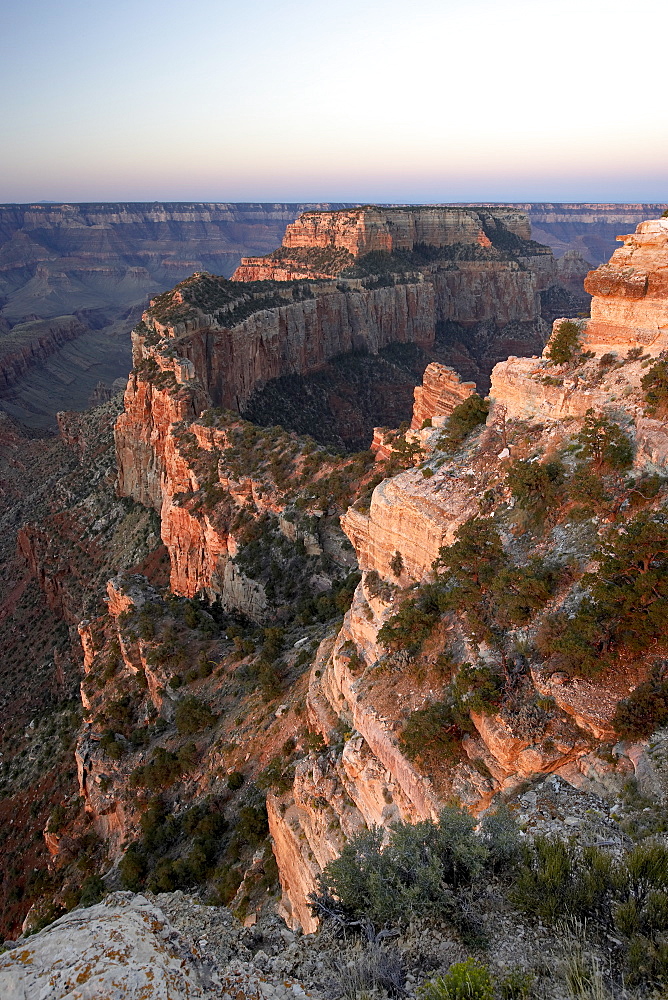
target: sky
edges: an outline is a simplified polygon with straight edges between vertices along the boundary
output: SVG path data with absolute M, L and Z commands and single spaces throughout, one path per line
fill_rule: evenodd
M 665 47 L 668 34 L 668 6 L 664 0 L 439 0 L 245 0 L 2 0 L 0 16 L 0 202 L 55 201 L 318 201 L 371 202 L 536 201 L 661 202 L 668 200 L 668 113 Z

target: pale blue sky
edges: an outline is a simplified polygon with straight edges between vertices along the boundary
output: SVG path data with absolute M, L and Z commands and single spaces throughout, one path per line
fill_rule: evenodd
M 551 4 L 535 0 L 383 0 L 291 0 L 276 2 L 117 0 L 4 0 L 0 15 L 0 76 L 1 110 L 0 201 L 57 200 L 277 200 L 418 201 L 513 200 L 664 201 L 668 196 L 668 121 L 665 74 L 668 13 L 664 0 L 565 0 Z

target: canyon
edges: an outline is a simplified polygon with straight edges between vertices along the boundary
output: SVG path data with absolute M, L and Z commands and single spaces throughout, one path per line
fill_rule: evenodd
M 549 782 L 617 802 L 631 777 L 646 787 L 656 769 L 647 733 L 620 731 L 619 712 L 649 680 L 664 641 L 657 631 L 637 650 L 611 634 L 599 669 L 577 671 L 548 632 L 552 621 L 566 623 L 594 593 L 590 575 L 638 524 L 664 525 L 668 440 L 661 412 L 652 409 L 648 386 L 660 376 L 668 331 L 668 218 L 642 222 L 610 259 L 585 277 L 592 317 L 555 318 L 550 341 L 539 294 L 558 284 L 558 263 L 547 248 L 533 243 L 522 212 L 439 208 L 311 211 L 288 227 L 282 250 L 305 268 L 270 271 L 278 257 L 254 257 L 237 282 L 198 273 L 154 299 L 133 332 L 133 366 L 119 415 L 112 401 L 90 415 L 62 415 L 58 448 L 71 450 L 71 515 L 64 519 L 56 504 L 21 529 L 19 549 L 51 608 L 76 628 L 83 649 L 82 724 L 76 736 L 77 779 L 84 810 L 44 836 L 63 879 L 58 901 L 76 884 L 73 842 L 93 829 L 126 874 L 137 863 L 135 888 L 179 883 L 183 854 L 155 860 L 146 832 L 158 798 L 175 825 L 200 806 L 226 818 L 218 869 L 205 875 L 244 921 L 261 911 L 275 862 L 280 888 L 279 911 L 290 927 L 310 933 L 319 925 L 308 897 L 319 890 L 319 873 L 360 830 L 435 819 L 453 799 L 479 817 L 503 800 L 517 808 L 528 783 Z M 373 360 L 395 345 L 426 361 L 420 384 L 411 384 L 412 409 L 402 427 L 376 427 L 370 450 L 340 456 L 296 428 L 258 425 L 246 418 L 254 398 L 280 379 L 314 377 L 342 354 L 363 352 Z M 467 530 L 495 531 L 500 590 L 469 591 L 456 574 L 473 557 L 461 554 Z M 454 347 L 454 324 L 486 343 L 490 390 L 486 401 Z M 631 450 L 619 469 L 586 457 L 593 414 Z M 556 485 L 537 513 L 517 485 L 543 475 Z M 567 358 L 552 357 L 565 329 L 576 338 Z M 580 265 L 568 256 L 561 272 L 573 283 Z M 526 581 L 543 596 L 526 597 Z M 251 813 L 263 833 L 247 829 Z M 96 482 L 82 483 L 94 463 Z
M 552 452 L 575 433 L 591 410 L 623 413 L 636 441 L 636 470 L 666 471 L 668 438 L 663 423 L 643 415 L 641 378 L 651 359 L 662 356 L 668 324 L 668 297 L 663 289 L 668 261 L 668 220 L 641 223 L 608 263 L 589 275 L 586 286 L 593 293 L 592 320 L 581 322 L 581 344 L 590 353 L 567 390 L 551 388 L 549 346 L 541 358 L 511 359 L 494 367 L 490 415 L 476 445 L 454 459 L 439 460 L 439 427 L 415 431 L 421 445 L 421 466 L 384 481 L 375 488 L 369 506 L 352 505 L 341 522 L 355 548 L 363 577 L 334 645 L 324 650 L 311 678 L 307 702 L 310 723 L 327 739 L 339 718 L 353 734 L 339 756 L 299 764 L 292 790 L 268 800 L 271 831 L 278 850 L 286 918 L 313 930 L 315 923 L 306 901 L 317 890 L 319 870 L 341 850 L 341 838 L 360 826 L 431 818 L 452 794 L 476 811 L 486 807 L 495 793 L 540 772 L 558 774 L 581 789 L 626 779 L 643 756 L 644 744 L 618 743 L 609 762 L 598 752 L 600 743 L 615 738 L 614 718 L 617 705 L 647 677 L 648 663 L 628 661 L 606 670 L 600 679 L 572 678 L 539 661 L 531 662 L 529 689 L 550 698 L 554 707 L 541 727 L 540 738 L 521 719 L 521 712 L 470 711 L 473 732 L 463 737 L 463 756 L 443 773 L 433 759 L 426 774 L 408 760 L 397 737 L 412 712 L 434 700 L 435 670 L 444 638 L 452 650 L 453 635 L 432 636 L 419 673 L 407 679 L 405 660 L 398 659 L 394 668 L 380 630 L 401 608 L 415 584 L 429 585 L 443 547 L 454 544 L 464 523 L 497 505 L 510 461 Z M 416 391 L 417 426 L 422 426 L 427 392 Z M 465 633 L 458 635 L 466 650 L 457 659 L 476 655 Z M 431 416 L 434 423 L 453 406 L 442 402 Z M 477 652 L 487 664 L 494 655 L 485 643 Z M 376 683 L 382 664 L 392 683 Z M 319 797 L 329 805 L 314 811 L 313 802 Z M 457 635 L 457 623 L 451 621 L 447 629 Z
M 319 432 L 329 431 L 328 443 L 359 450 L 370 439 L 388 384 L 396 383 L 393 399 L 398 419 L 410 419 L 413 388 L 430 360 L 451 365 L 485 391 L 493 364 L 511 353 L 531 353 L 542 348 L 552 315 L 549 299 L 584 308 L 588 300 L 567 290 L 573 271 L 584 277 L 588 264 L 569 258 L 567 279 L 548 248 L 531 241 L 527 216 L 514 210 L 476 211 L 444 207 L 307 213 L 287 229 L 283 247 L 276 254 L 295 254 L 294 243 L 302 257 L 300 269 L 284 270 L 278 280 L 274 255 L 241 264 L 230 281 L 204 274 L 196 275 L 156 299 L 134 333 L 135 359 L 149 360 L 156 339 L 177 343 L 179 356 L 189 359 L 213 404 L 241 412 L 258 423 L 275 422 L 304 433 L 310 423 Z M 354 372 L 354 355 L 380 355 L 384 370 L 377 369 L 378 386 Z M 358 410 L 353 432 L 337 421 L 337 413 Z M 391 345 L 409 345 L 412 351 L 392 358 L 382 352 Z M 322 254 L 335 254 L 326 279 Z M 361 381 L 358 402 L 351 395 L 351 385 Z M 328 389 L 319 374 L 327 368 Z M 377 251 L 368 247 L 392 246 L 396 249 Z
M 267 252 L 277 244 L 285 226 L 307 208 L 338 206 L 204 203 L 93 203 L 71 204 L 0 205 L 0 405 L 13 417 L 34 428 L 53 429 L 58 409 L 84 408 L 96 401 L 93 394 L 101 382 L 108 393 L 117 379 L 125 379 L 130 363 L 129 334 L 150 297 L 200 269 L 229 276 L 245 252 Z
M 230 277 L 244 256 L 268 254 L 278 245 L 285 227 L 308 209 L 354 208 L 340 205 L 192 203 L 107 203 L 95 204 L 0 205 L 0 404 L 14 419 L 36 429 L 54 430 L 56 411 L 99 403 L 120 387 L 129 366 L 129 333 L 149 298 L 199 269 Z M 566 205 L 529 203 L 510 206 L 481 206 L 490 213 L 499 207 L 529 218 L 535 239 L 552 248 L 559 263 L 558 286 L 562 291 L 544 294 L 548 322 L 558 314 L 575 313 L 573 294 L 585 309 L 587 300 L 582 294 L 582 258 L 594 266 L 609 258 L 618 232 L 629 231 L 643 219 L 659 216 L 665 205 Z M 268 275 L 265 257 L 255 258 L 265 275 L 279 281 L 303 272 L 284 268 L 279 253 Z M 308 277 L 328 277 L 331 273 L 331 251 L 320 248 L 324 269 L 309 268 Z M 476 376 L 460 330 L 455 330 L 461 361 L 469 366 L 467 378 Z M 305 235 L 293 236 L 293 253 L 303 254 Z M 349 252 L 343 244 L 336 252 L 344 263 Z M 460 215 L 470 208 L 479 206 L 459 206 Z M 510 345 L 508 353 L 524 352 Z M 572 296 L 564 300 L 564 289 Z

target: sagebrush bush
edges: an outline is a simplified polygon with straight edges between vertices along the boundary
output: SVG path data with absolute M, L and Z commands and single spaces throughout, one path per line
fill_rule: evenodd
M 320 878 L 320 895 L 311 899 L 317 913 L 337 912 L 351 919 L 367 920 L 379 925 L 389 920 L 405 924 L 414 915 L 434 914 L 456 922 L 462 917 L 457 894 L 481 875 L 489 853 L 488 848 L 474 832 L 475 821 L 466 811 L 449 806 L 441 812 L 439 822 L 397 823 L 391 831 L 388 844 L 383 848 L 384 831 L 376 827 L 358 834 L 345 845 L 340 856 L 326 866 Z
M 616 878 L 615 867 L 611 858 L 596 848 L 586 848 L 582 850 L 555 837 L 537 836 L 527 851 L 524 864 L 520 870 L 510 894 L 511 901 L 525 913 L 549 923 L 568 917 L 586 918 L 600 914 Z
M 501 978 L 498 983 L 499 992 L 502 1000 L 530 1000 L 534 995 L 534 986 L 536 978 L 533 973 L 524 971 L 519 969 L 512 969 Z
M 359 944 L 349 947 L 326 972 L 324 991 L 329 1000 L 357 1000 L 370 991 L 381 991 L 395 997 L 405 996 L 406 973 L 402 956 L 398 949 L 389 945 L 373 942 L 365 946 Z
M 420 989 L 418 995 L 421 1000 L 494 1000 L 494 989 L 492 977 L 487 966 L 470 957 L 466 961 L 452 964 L 445 976 L 440 976 L 424 984 Z

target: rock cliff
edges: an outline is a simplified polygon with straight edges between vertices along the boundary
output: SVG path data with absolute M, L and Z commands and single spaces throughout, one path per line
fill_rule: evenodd
M 647 416 L 643 375 L 662 350 L 668 294 L 664 274 L 668 261 L 667 224 L 663 220 L 643 223 L 606 266 L 589 275 L 593 319 L 580 323 L 580 344 L 571 361 L 557 365 L 548 358 L 510 359 L 494 368 L 488 423 L 464 446 L 444 455 L 438 427 L 420 430 L 421 465 L 379 483 L 369 501 L 359 501 L 341 518 L 364 574 L 335 643 L 323 647 L 312 671 L 307 702 L 310 725 L 329 739 L 337 724 L 347 730 L 341 749 L 298 768 L 293 789 L 271 803 L 270 815 L 288 919 L 314 926 L 303 898 L 317 887 L 317 871 L 339 848 L 340 838 L 363 823 L 387 825 L 396 817 L 426 818 L 453 794 L 475 811 L 485 808 L 495 794 L 539 773 L 555 773 L 581 788 L 619 789 L 642 754 L 644 743 L 618 742 L 609 758 L 599 747 L 619 739 L 619 707 L 648 678 L 660 635 L 641 654 L 619 644 L 590 675 L 569 668 L 541 638 L 552 614 L 567 619 L 590 581 L 582 572 L 604 558 L 595 548 L 601 536 L 611 545 L 625 535 L 626 506 L 633 484 L 668 470 L 668 434 L 664 422 Z M 507 555 L 526 567 L 532 558 L 570 562 L 571 569 L 539 612 L 517 617 L 525 627 L 499 641 L 490 630 L 482 641 L 466 611 L 453 614 L 451 598 L 435 611 L 438 558 L 461 537 L 457 531 L 476 518 L 497 526 Z M 568 483 L 588 469 L 576 460 L 578 435 L 592 422 L 592 414 L 618 423 L 633 444 L 634 460 L 630 480 L 603 465 L 599 474 L 610 497 L 587 511 L 594 529 L 586 542 L 573 495 L 563 492 L 553 513 L 540 509 L 532 522 L 508 472 L 558 458 Z M 411 721 L 438 709 L 447 720 L 447 704 L 458 704 L 469 712 L 470 727 L 460 730 L 457 752 L 439 747 L 430 757 L 428 728 L 423 729 L 417 745 L 411 743 Z M 458 703 L 458 662 L 478 663 L 476 670 L 498 670 L 506 693 L 480 710 L 471 694 Z M 416 391 L 415 428 L 444 411 L 438 391 L 426 392 L 436 375 L 453 382 L 448 373 L 427 370 L 424 389 Z M 664 524 L 666 498 L 664 489 L 642 497 L 646 516 Z M 351 754 L 363 779 L 351 785 Z M 327 801 L 325 823 L 314 802 Z M 366 775 L 383 775 L 378 786 Z
M 615 251 L 608 263 L 589 273 L 585 282 L 585 288 L 593 297 L 590 321 L 585 326 L 583 341 L 587 348 L 602 354 L 609 350 L 640 347 L 652 356 L 656 356 L 668 346 L 668 265 L 665 260 L 668 250 L 668 218 L 640 223 L 633 235 L 618 238 L 623 240 L 623 246 Z
M 91 394 L 99 380 L 108 385 L 126 374 L 129 363 L 129 333 L 149 297 L 202 268 L 226 275 L 231 274 L 243 253 L 265 253 L 277 245 L 286 225 L 306 209 L 338 207 L 326 205 L 277 205 L 180 203 L 176 204 L 108 204 L 0 205 L 0 404 L 17 419 L 39 427 L 53 427 L 55 413 L 60 409 L 91 406 Z
M 411 429 L 420 430 L 426 421 L 449 416 L 456 407 L 475 391 L 475 384 L 468 382 L 462 383 L 458 375 L 455 371 L 437 363 L 432 363 L 425 369 L 422 385 L 417 387 L 414 392 L 414 403 Z
M 511 209 L 500 209 L 496 212 L 472 211 L 450 207 L 425 207 L 385 208 L 377 206 L 334 212 L 307 212 L 287 227 L 281 248 L 265 258 L 244 258 L 232 278 L 244 281 L 263 279 L 285 280 L 289 277 L 332 277 L 348 267 L 356 258 L 380 251 L 391 254 L 400 251 L 411 251 L 417 246 L 440 248 L 456 245 L 486 248 L 493 246 L 490 236 L 496 232 L 511 234 L 521 240 L 529 240 L 531 235 L 529 222 L 525 214 Z
M 4 394 L 6 390 L 24 377 L 31 367 L 59 350 L 64 344 L 81 336 L 86 331 L 87 327 L 73 316 L 43 320 L 35 320 L 14 326 L 11 331 L 4 334 L 0 339 L 0 393 Z
M 612 253 L 619 233 L 632 231 L 642 220 L 658 218 L 668 207 L 666 203 L 645 204 L 599 203 L 518 203 L 506 207 L 528 213 L 534 238 L 550 247 L 559 259 L 568 253 L 574 253 L 595 265 L 606 262 Z M 487 207 L 493 208 L 502 207 L 503 204 L 490 203 Z
M 589 297 L 582 291 L 582 281 L 590 265 L 574 250 L 557 263 L 547 248 L 533 241 L 528 215 L 518 210 L 444 207 L 391 208 L 368 207 L 351 211 L 306 213 L 287 229 L 281 248 L 264 258 L 245 258 L 233 277 L 239 281 L 275 280 L 283 281 L 309 277 L 362 278 L 365 286 L 387 282 L 387 273 L 420 274 L 434 289 L 436 316 L 436 340 L 430 359 L 453 364 L 467 377 L 474 378 L 485 391 L 492 365 L 512 353 L 534 353 L 545 333 L 543 324 L 568 311 L 586 311 Z

